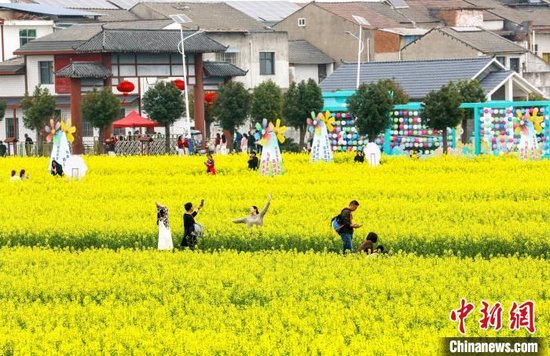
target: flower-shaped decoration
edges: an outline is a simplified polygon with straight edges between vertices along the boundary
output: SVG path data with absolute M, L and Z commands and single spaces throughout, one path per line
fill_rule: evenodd
M 45 127 L 45 131 L 48 135 L 47 134 L 46 140 L 48 143 L 51 142 L 57 132 L 59 132 L 59 131 L 61 127 L 60 123 L 56 121 L 52 118 L 51 120 L 50 118 L 50 123 L 49 127 L 47 124 Z
M 268 125 L 267 120 L 268 119 L 263 119 L 262 124 L 256 123 L 256 132 L 254 136 L 260 145 L 265 146 L 266 143 L 270 136 L 270 134 L 273 128 L 273 124 Z
M 72 143 L 74 140 L 74 136 L 72 135 L 76 132 L 76 128 L 75 126 L 71 126 L 71 122 L 70 119 L 66 121 L 62 120 L 61 123 L 61 131 L 66 133 L 67 139 L 68 141 Z
M 537 134 L 541 132 L 542 128 L 541 124 L 544 119 L 543 116 L 538 116 L 538 108 L 534 108 L 531 116 L 527 109 L 524 115 L 519 108 L 516 112 L 517 116 L 516 121 L 517 126 L 515 130 L 516 133 L 519 134 L 523 133 L 524 135 L 528 135 L 528 129 L 532 126 L 534 130 Z
M 321 118 L 325 124 L 325 125 L 327 128 L 328 132 L 332 132 L 334 128 L 332 124 L 336 121 L 335 120 L 333 116 L 332 117 L 329 111 L 325 111 L 325 115 L 321 114 Z
M 279 119 L 277 119 L 274 127 L 273 130 L 277 138 L 280 143 L 284 143 L 285 142 L 285 138 L 283 135 L 286 131 L 286 126 L 281 126 L 281 120 Z M 270 122 L 270 126 L 272 126 L 273 128 L 273 126 Z
M 311 133 L 315 132 L 315 134 L 319 134 L 320 132 L 320 124 L 322 115 L 320 112 L 316 117 L 314 112 L 312 110 L 311 114 L 311 118 L 307 118 L 308 131 Z

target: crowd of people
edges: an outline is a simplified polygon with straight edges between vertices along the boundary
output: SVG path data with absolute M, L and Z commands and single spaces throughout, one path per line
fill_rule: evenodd
M 199 223 L 195 219 L 199 212 L 204 207 L 204 198 L 196 209 L 191 201 L 184 204 L 183 225 L 183 236 L 180 244 L 180 248 L 194 250 L 198 242 L 198 238 L 202 237 L 204 232 L 204 227 Z M 363 225 L 354 223 L 352 214 L 359 207 L 359 203 L 354 199 L 350 204 L 341 211 L 340 214 L 332 219 L 332 226 L 340 237 L 343 243 L 343 254 L 353 252 L 352 242 L 353 238 L 354 230 L 359 228 Z M 168 216 L 168 208 L 157 202 L 157 224 L 159 229 L 158 242 L 158 250 L 174 250 L 173 241 Z M 267 213 L 273 198 L 268 194 L 266 205 L 260 211 L 256 205 L 250 207 L 248 215 L 231 221 L 236 224 L 245 224 L 250 230 L 255 226 L 259 228 L 264 225 L 264 218 Z M 374 232 L 369 232 L 364 240 L 358 247 L 357 252 L 366 254 L 370 256 L 375 256 L 379 254 L 385 253 L 385 249 L 382 245 L 378 244 L 378 235 Z

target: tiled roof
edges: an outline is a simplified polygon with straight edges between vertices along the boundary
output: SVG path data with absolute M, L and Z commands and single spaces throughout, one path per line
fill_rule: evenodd
M 73 62 L 68 65 L 57 72 L 56 74 L 58 77 L 77 78 L 86 78 L 103 79 L 107 78 L 112 77 L 112 72 L 101 63 L 89 62 Z
M 25 66 L 24 59 L 23 57 L 18 57 L 2 62 L 0 62 L 0 74 L 9 74 L 11 75 L 24 74 L 25 70 Z
M 488 93 L 514 73 L 515 72 L 511 71 L 501 70 L 502 71 L 497 71 L 489 73 L 484 79 L 480 81 L 480 84 L 486 93 Z
M 319 49 L 308 42 L 304 40 L 299 40 L 295 41 L 289 41 L 289 64 L 324 64 L 333 63 L 334 60 Z
M 487 11 L 502 18 L 506 19 L 517 24 L 520 24 L 525 21 L 532 21 L 535 27 L 545 27 L 550 26 L 550 6 L 532 6 L 510 7 L 497 0 L 464 0 L 469 3 L 489 8 Z
M 139 20 L 139 17 L 129 11 L 121 9 L 104 9 L 95 11 L 100 15 L 97 21 L 103 22 L 126 21 L 135 21 Z
M 67 8 L 80 9 L 117 9 L 117 6 L 106 0 L 33 0 L 31 1 L 38 4 L 47 5 L 58 6 Z
M 86 42 L 76 48 L 76 52 L 100 52 L 141 53 L 178 53 L 178 45 L 181 40 L 180 31 L 158 30 L 114 30 L 106 29 Z M 185 49 L 186 53 L 224 52 L 227 48 L 218 42 L 210 38 L 204 33 L 200 33 L 186 40 L 185 45 Z M 191 34 L 192 32 L 185 31 L 184 36 Z
M 227 2 L 228 5 L 249 16 L 259 21 L 265 22 L 277 22 L 282 20 L 301 8 L 301 5 L 293 2 L 287 1 L 271 0 L 273 1 L 258 1 L 251 0 L 247 1 L 231 1 Z
M 84 24 L 74 25 L 66 29 L 60 31 L 56 31 L 51 34 L 41 37 L 26 44 L 15 52 L 18 54 L 23 54 L 41 52 L 69 52 L 76 51 L 79 47 L 83 46 L 83 50 L 89 51 L 93 43 L 96 49 L 101 45 L 92 41 L 93 40 L 97 41 L 99 36 L 103 30 L 161 30 L 173 22 L 170 20 L 144 20 L 142 21 L 130 21 Z M 191 38 L 186 43 L 186 50 L 188 44 L 197 42 Z M 133 43 L 128 46 L 140 47 L 140 43 Z M 209 39 L 205 41 L 211 45 L 213 40 Z M 169 39 L 173 39 L 174 35 L 168 35 Z M 167 40 L 161 39 L 161 43 L 166 43 Z M 180 42 L 178 30 L 178 44 Z M 139 40 L 139 38 L 134 38 L 134 40 Z
M 368 83 L 383 79 L 394 79 L 412 99 L 420 99 L 433 90 L 437 90 L 449 82 L 466 79 L 474 79 L 477 74 L 494 60 L 488 57 L 477 57 L 479 58 L 465 59 L 425 60 L 361 63 L 360 79 L 362 83 Z M 338 68 L 321 83 L 322 91 L 355 90 L 356 83 L 357 63 L 344 63 Z
M 139 4 L 131 10 L 144 16 L 139 12 L 137 7 L 146 7 L 167 18 L 173 14 L 184 14 L 192 20 L 186 27 L 190 29 L 195 29 L 199 27 L 204 30 L 210 32 L 257 32 L 272 31 L 263 24 L 251 17 L 232 7 L 225 3 L 217 2 L 185 2 L 159 3 L 148 2 Z
M 247 72 L 240 68 L 232 64 L 227 62 L 223 62 L 205 61 L 203 65 L 205 71 L 208 76 L 217 77 L 226 77 L 245 76 Z
M 436 29 L 433 31 L 439 31 L 457 39 L 458 40 L 476 49 L 485 54 L 516 53 L 525 53 L 527 50 L 513 42 L 502 37 L 492 32 L 477 28 L 467 29 L 462 29 L 447 27 Z
M 43 15 L 63 17 L 89 17 L 97 15 L 97 14 L 80 10 L 70 9 L 61 6 L 49 5 L 38 4 L 16 3 L 0 3 L 0 8 L 10 9 L 13 10 L 30 13 Z

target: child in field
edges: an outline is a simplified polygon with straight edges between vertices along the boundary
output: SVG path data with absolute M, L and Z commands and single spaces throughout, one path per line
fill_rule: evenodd
M 374 243 L 375 245 L 378 241 L 378 235 L 374 232 L 369 232 L 364 242 L 360 245 L 358 249 L 358 253 L 365 253 L 369 255 L 375 253 L 376 249 L 374 247 Z M 382 249 L 383 251 L 383 246 Z
M 207 161 L 204 163 L 206 167 L 206 173 L 209 174 L 216 175 L 216 172 L 214 164 L 215 164 L 214 160 L 211 153 L 208 153 L 207 156 Z

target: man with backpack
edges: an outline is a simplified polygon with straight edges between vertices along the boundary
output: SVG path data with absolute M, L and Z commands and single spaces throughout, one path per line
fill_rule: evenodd
M 352 200 L 347 207 L 343 209 L 339 215 L 332 219 L 332 225 L 335 230 L 340 236 L 342 240 L 343 244 L 343 251 L 345 254 L 347 249 L 352 253 L 352 241 L 354 229 L 360 228 L 363 225 L 359 224 L 355 224 L 351 221 L 353 220 L 352 213 L 358 208 L 359 204 L 356 200 Z

